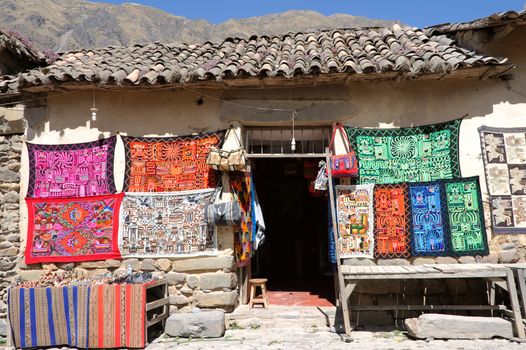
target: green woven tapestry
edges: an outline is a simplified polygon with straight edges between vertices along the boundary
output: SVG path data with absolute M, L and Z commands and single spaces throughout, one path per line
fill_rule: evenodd
M 461 123 L 461 119 L 439 124 L 408 128 L 386 129 L 378 129 L 346 128 L 351 146 L 355 151 L 359 162 L 359 174 L 358 183 L 390 184 L 404 182 L 421 182 L 460 177 L 460 169 L 458 155 L 458 136 Z
M 453 179 L 444 181 L 451 238 L 451 251 L 452 255 L 488 255 L 488 248 L 479 181 L 478 177 L 465 178 Z

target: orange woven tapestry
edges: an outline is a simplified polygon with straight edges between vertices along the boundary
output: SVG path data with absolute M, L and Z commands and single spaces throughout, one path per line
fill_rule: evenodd
M 176 137 L 160 138 L 126 137 L 122 137 L 126 152 L 126 175 L 124 183 L 124 192 L 170 192 L 203 189 L 215 187 L 216 183 L 216 173 L 206 164 L 206 160 L 212 146 L 219 146 L 223 139 L 224 132 Z
M 407 184 L 399 184 L 395 185 L 375 185 L 374 194 L 375 218 L 375 257 L 380 258 L 406 258 L 410 256 L 410 232 L 409 203 L 407 193 Z

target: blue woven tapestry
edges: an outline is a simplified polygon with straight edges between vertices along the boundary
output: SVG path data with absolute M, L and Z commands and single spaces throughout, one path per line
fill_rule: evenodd
M 412 233 L 411 238 L 412 256 L 442 256 L 446 254 L 449 249 L 449 237 L 447 223 L 447 212 L 445 194 L 440 182 L 428 182 L 426 183 L 410 183 L 409 188 L 411 200 L 411 221 Z

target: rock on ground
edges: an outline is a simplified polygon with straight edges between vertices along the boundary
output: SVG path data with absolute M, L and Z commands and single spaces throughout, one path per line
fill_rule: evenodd
M 513 327 L 511 322 L 498 317 L 483 317 L 463 316 L 439 314 L 425 314 L 415 318 L 405 319 L 405 325 L 409 335 L 415 338 L 422 339 L 434 338 L 435 339 L 490 339 L 496 337 L 505 338 L 509 339 L 513 337 Z
M 225 332 L 225 321 L 224 312 L 221 310 L 215 310 L 213 311 L 203 311 L 192 313 L 177 313 L 170 316 L 166 322 L 165 331 L 166 334 L 173 337 L 182 337 L 187 338 L 191 337 L 208 338 L 213 338 L 222 337 Z
M 0 336 L 5 337 L 7 336 L 7 324 L 5 319 L 0 319 Z

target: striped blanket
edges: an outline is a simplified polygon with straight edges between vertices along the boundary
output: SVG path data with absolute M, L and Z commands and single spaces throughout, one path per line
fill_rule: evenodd
M 116 348 L 120 347 L 141 348 L 145 346 L 145 313 L 146 293 L 145 284 L 127 284 L 125 285 L 67 286 L 52 288 L 11 288 L 8 293 L 9 315 L 15 346 L 21 348 L 67 345 L 82 348 Z

